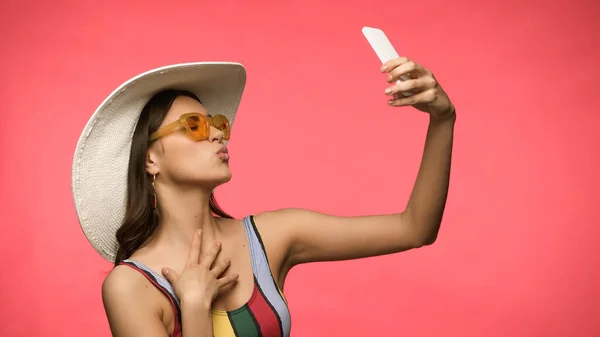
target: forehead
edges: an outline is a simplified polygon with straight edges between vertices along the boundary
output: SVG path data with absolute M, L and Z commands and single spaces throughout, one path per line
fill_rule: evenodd
M 178 119 L 181 114 L 194 112 L 208 115 L 208 112 L 202 104 L 196 100 L 192 98 L 185 96 L 179 96 L 174 100 L 172 105 L 165 118 L 164 123 L 169 123 Z

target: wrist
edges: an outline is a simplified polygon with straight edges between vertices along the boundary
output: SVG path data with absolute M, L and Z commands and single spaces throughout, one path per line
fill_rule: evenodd
M 454 108 L 453 108 L 448 112 L 439 116 L 435 116 L 431 114 L 430 115 L 430 123 L 436 123 L 434 124 L 443 123 L 449 123 L 453 124 L 456 120 L 456 113 Z
M 181 299 L 180 303 L 181 317 L 181 328 L 183 332 L 183 336 L 206 337 L 213 337 L 213 330 L 211 309 L 211 305 L 210 301 L 196 299 L 192 301 L 188 299 Z
M 182 311 L 188 311 L 199 312 L 210 311 L 211 307 L 211 303 L 210 299 L 202 297 L 200 298 L 190 299 L 182 298 L 181 301 L 181 307 Z

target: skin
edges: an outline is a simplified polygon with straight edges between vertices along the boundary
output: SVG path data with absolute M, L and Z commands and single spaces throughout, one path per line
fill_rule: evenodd
M 247 241 L 241 220 L 215 218 L 209 210 L 208 203 L 210 192 L 216 187 L 229 181 L 232 176 L 227 163 L 217 152 L 223 147 L 223 134 L 214 127 L 208 140 L 194 141 L 181 132 L 175 132 L 160 139 L 148 150 L 146 171 L 156 175 L 156 189 L 162 213 L 160 230 L 150 243 L 134 253 L 132 257 L 165 276 L 173 285 L 181 303 L 184 337 L 213 336 L 210 308 L 231 311 L 246 303 L 252 293 L 253 281 Z M 302 209 L 284 209 L 255 214 L 255 223 L 262 237 L 275 279 L 282 290 L 287 273 L 295 266 L 306 262 L 345 260 L 396 253 L 432 244 L 436 240 L 442 219 L 448 190 L 454 126 L 456 117 L 454 107 L 430 71 L 402 56 L 383 65 L 380 72 L 387 74 L 389 104 L 396 107 L 411 106 L 429 114 L 430 119 L 421 166 L 408 203 L 403 211 L 396 214 L 350 217 L 333 216 Z M 138 336 L 168 336 L 174 329 L 174 314 L 167 298 L 137 271 L 125 266 L 117 266 L 107 277 L 102 287 L 103 300 L 113 336 L 129 337 Z M 162 124 L 168 124 L 187 112 L 208 113 L 198 101 L 185 97 L 178 97 Z M 410 73 L 412 80 L 396 83 L 400 76 Z M 412 97 L 403 97 L 401 91 L 411 91 Z

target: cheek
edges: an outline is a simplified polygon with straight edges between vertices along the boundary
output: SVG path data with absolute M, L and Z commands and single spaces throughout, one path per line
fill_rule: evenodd
M 164 162 L 165 168 L 173 177 L 190 178 L 195 177 L 200 178 L 204 175 L 210 174 L 211 170 L 215 167 L 217 163 L 215 154 L 206 144 L 198 143 L 190 143 L 188 142 L 165 149 Z

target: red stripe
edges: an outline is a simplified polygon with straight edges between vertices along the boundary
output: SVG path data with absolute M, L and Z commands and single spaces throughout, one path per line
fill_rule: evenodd
M 259 326 L 262 336 L 281 336 L 282 334 L 277 315 L 273 308 L 271 307 L 262 293 L 259 289 L 254 289 L 257 293 L 253 301 L 248 304 L 252 313 Z M 255 283 L 255 287 L 259 288 L 259 285 Z
M 138 271 L 143 275 L 160 290 L 166 295 L 170 302 L 174 313 L 174 328 L 173 333 L 170 337 L 181 337 L 181 331 L 179 322 L 178 317 L 178 313 L 177 308 L 170 294 L 157 283 L 143 270 L 134 265 L 122 262 L 118 264 L 128 266 Z

